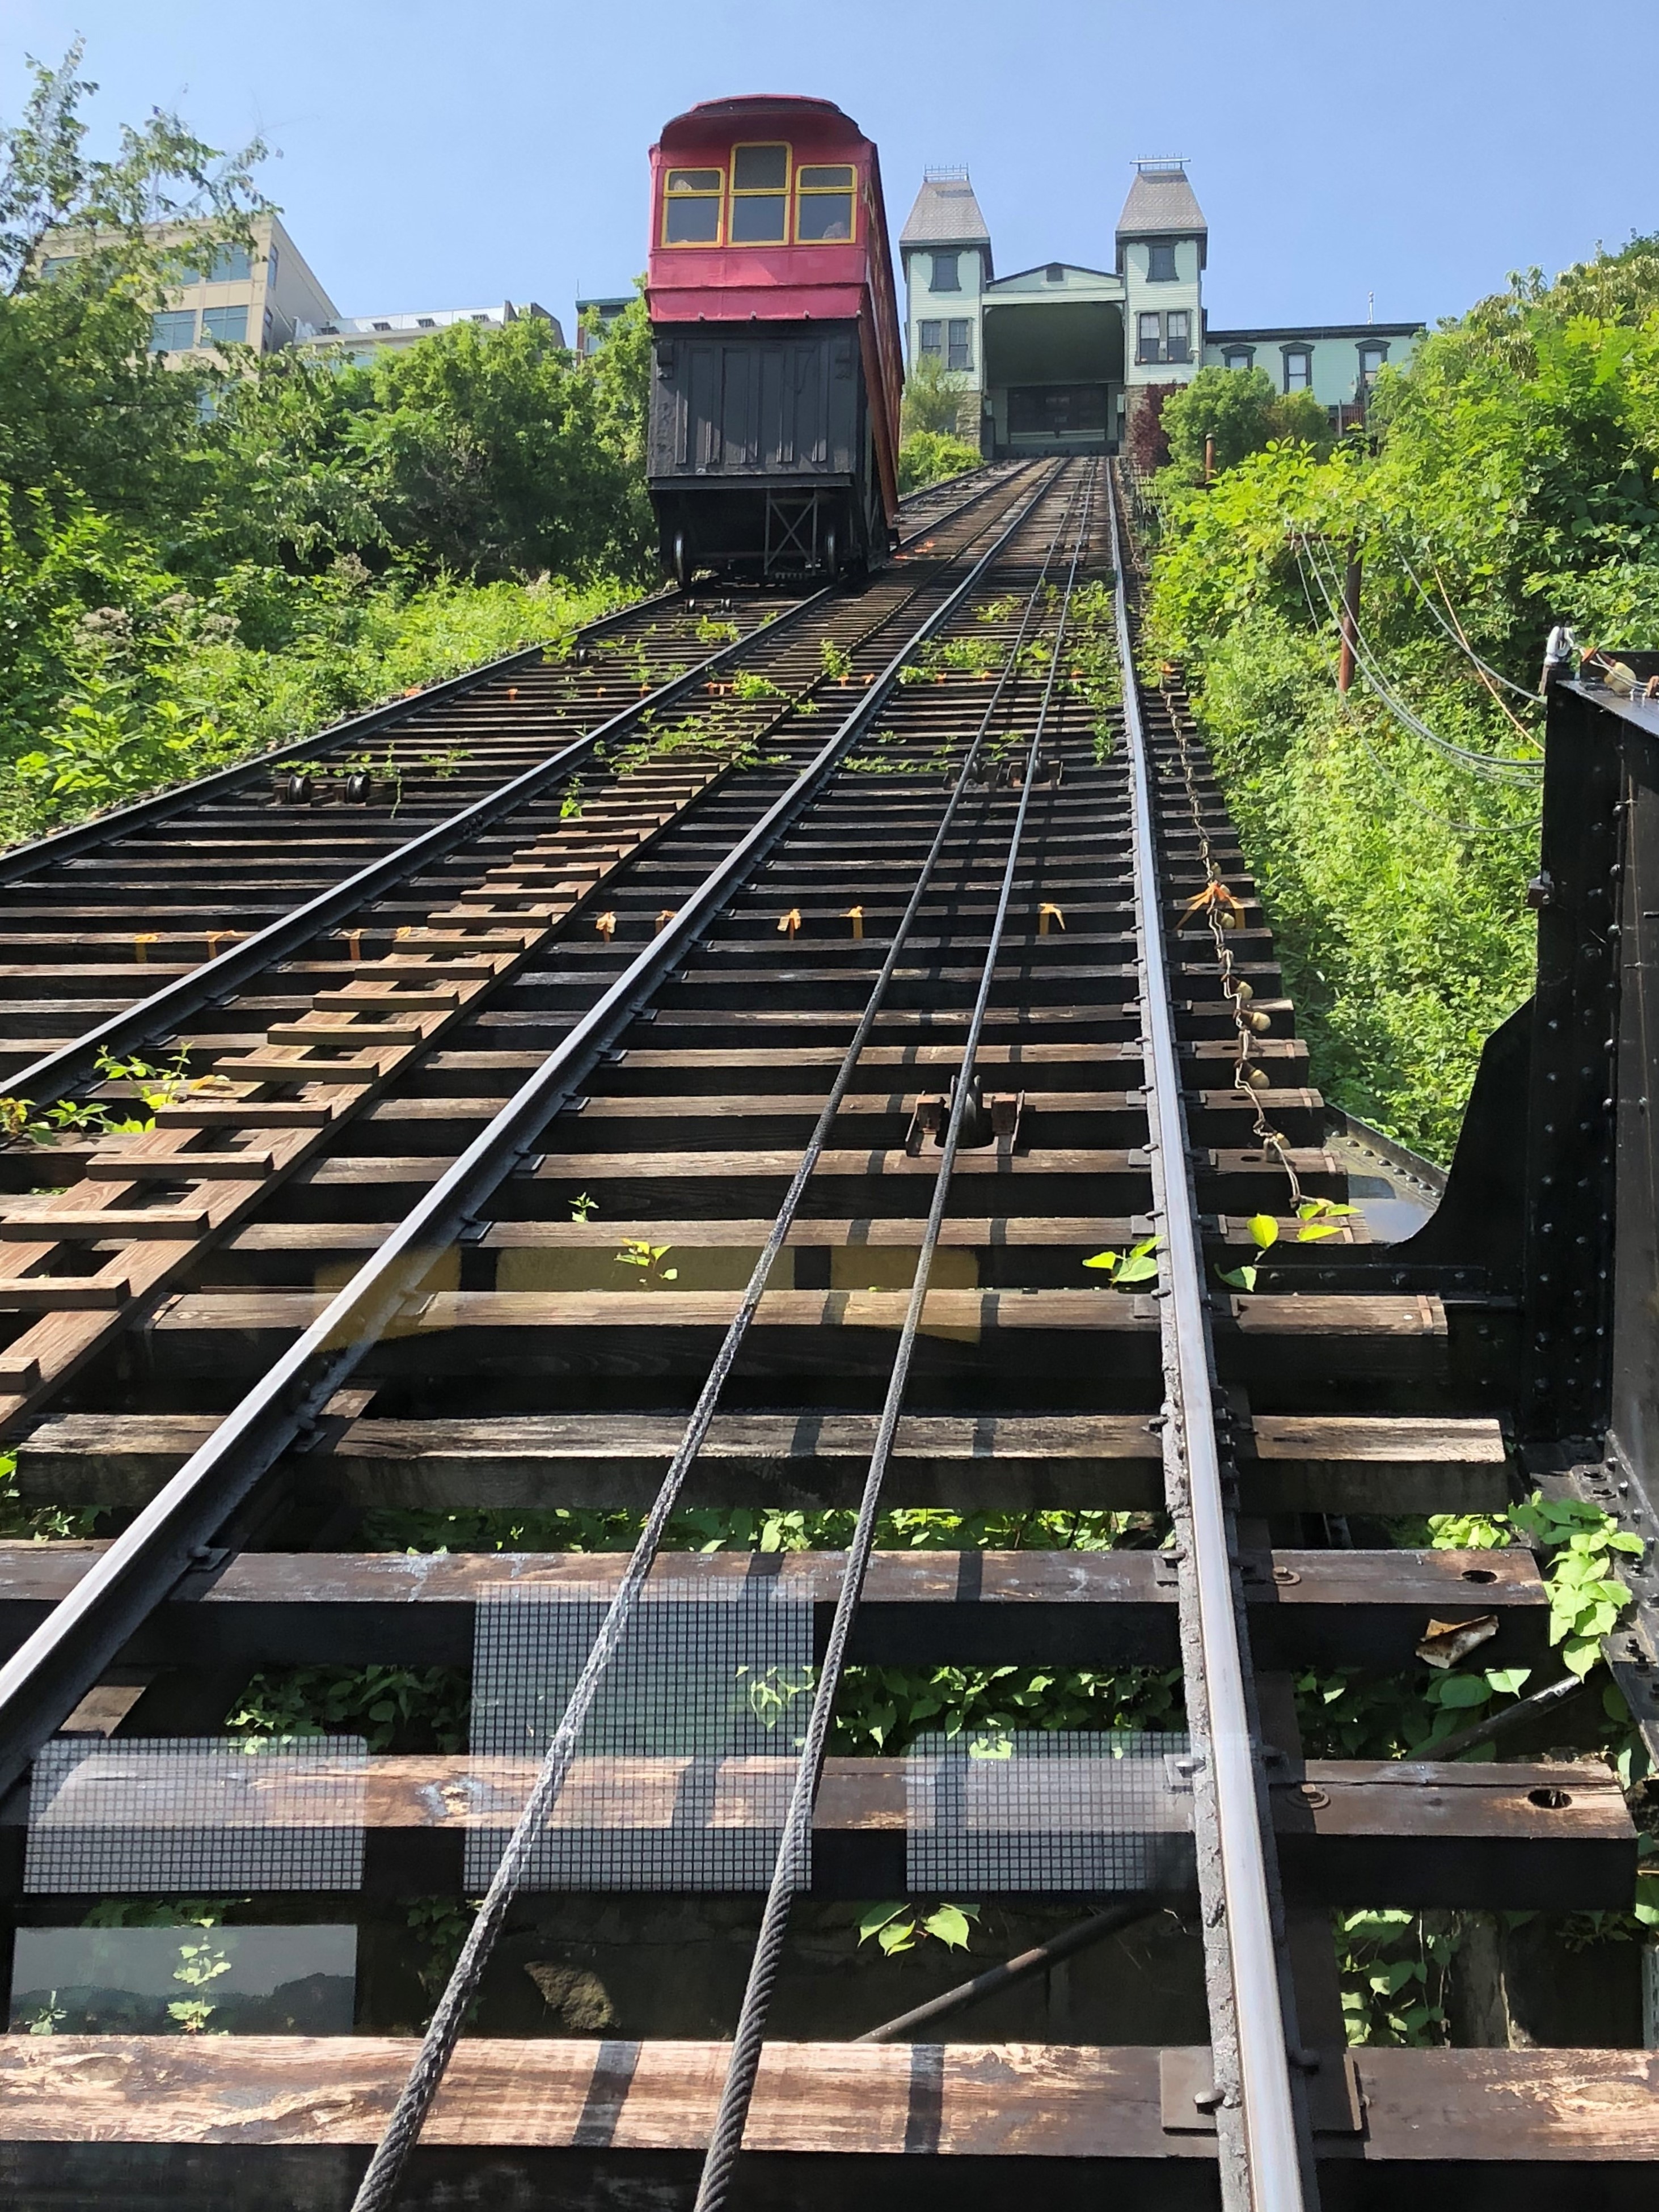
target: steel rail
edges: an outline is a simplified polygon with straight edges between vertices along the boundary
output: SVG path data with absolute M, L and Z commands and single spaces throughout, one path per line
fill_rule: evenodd
M 590 757 L 596 748 L 633 728 L 643 715 L 673 705 L 717 672 L 819 611 L 836 595 L 828 585 L 699 661 L 484 796 L 416 836 L 199 965 L 15 1073 L 8 1086 L 11 1096 L 38 1108 L 53 1103 L 92 1079 L 100 1056 L 129 1053 L 176 1033 L 179 1025 L 232 994 L 262 971 L 508 816 Z M 959 514 L 988 492 L 950 512 Z
M 901 1418 L 972 1085 L 979 1041 L 985 1024 L 1012 898 L 1038 759 L 1054 696 L 1067 620 L 1092 522 L 1094 469 L 1081 487 L 1081 516 L 1059 615 L 1045 688 L 1030 743 L 1000 890 L 987 943 L 905 1315 L 898 1339 L 823 1658 L 820 1662 L 805 1736 L 693 2212 L 722 2212 L 736 2174 L 794 1894 L 807 1879 L 813 1809 L 822 1778 L 836 1698 L 874 1545 L 886 1476 Z
M 110 1545 L 94 1568 L 0 1668 L 0 1792 L 9 1785 L 150 1611 L 192 1569 L 210 1538 L 295 1438 L 317 1424 L 329 1399 L 362 1361 L 456 1236 L 477 1215 L 556 1110 L 578 1091 L 591 1066 L 704 933 L 805 808 L 886 703 L 911 653 L 952 617 L 1026 522 L 1053 483 L 1052 471 L 1019 505 L 958 585 L 923 619 L 812 760 L 608 988 L 300 1337 L 278 1358 L 203 1445 Z
M 1024 616 L 864 1008 L 758 1258 L 574 1685 L 564 1705 L 536 1777 L 422 2039 L 419 2051 L 353 2200 L 353 2212 L 383 2212 L 393 2203 L 400 2176 L 416 2144 L 526 1864 L 566 1784 L 586 1717 L 623 1640 L 689 1473 L 702 1449 L 727 1381 L 855 1073 L 968 788 L 968 775 L 1010 683 L 1017 680 L 1021 653 L 1048 574 L 1057 533 L 1029 594 Z
M 1132 846 L 1154 1219 L 1159 1225 L 1160 1321 L 1166 1401 L 1162 1435 L 1167 1490 L 1186 1550 L 1181 1591 L 1201 1662 L 1204 1724 L 1194 1787 L 1212 1806 L 1221 1887 L 1219 1931 L 1205 1911 L 1206 1942 L 1224 1944 L 1226 1982 L 1236 2029 L 1244 2160 L 1251 2212 L 1301 2212 L 1306 2192 L 1274 1930 L 1262 1788 L 1247 1686 L 1248 1659 L 1239 1620 L 1229 1513 L 1224 1494 L 1202 1249 L 1191 1177 L 1185 1106 L 1169 977 L 1155 830 L 1153 781 L 1130 640 L 1121 532 L 1110 479 L 1107 489 L 1115 562 L 1115 606 L 1130 781 Z M 1224 2200 L 1232 2196 L 1223 2158 Z
M 389 851 L 217 955 L 17 1072 L 10 1082 L 11 1095 L 37 1107 L 52 1103 L 93 1077 L 100 1055 L 130 1051 L 174 1033 L 179 1023 L 231 995 L 257 975 L 517 810 L 591 756 L 595 747 L 632 727 L 642 712 L 670 706 L 757 641 L 772 637 L 830 596 L 829 586 L 728 644 L 496 788 Z
M 367 738 L 490 681 L 530 666 L 545 652 L 547 641 L 520 648 L 424 687 L 416 696 L 382 702 L 306 737 L 289 740 L 214 772 L 160 790 L 0 853 L 0 888 L 33 878 L 65 860 L 109 844 L 257 783 L 283 761 L 316 758 L 339 745 Z M 653 607 L 668 608 L 685 594 L 674 590 L 648 596 L 581 626 L 570 635 L 572 645 L 625 624 Z
M 343 744 L 368 738 L 485 684 L 533 665 L 547 648 L 545 641 L 525 647 L 423 687 L 416 696 L 389 701 L 198 778 L 173 786 L 0 853 L 0 888 L 35 876 L 53 866 L 191 810 L 193 806 L 254 784 L 284 760 L 316 758 Z M 578 628 L 570 636 L 572 645 L 620 628 L 655 609 L 672 610 L 679 600 L 697 596 L 676 586 L 645 596 Z M 1002 475 L 981 485 L 957 504 L 926 520 L 902 545 L 968 511 L 1009 480 Z M 911 497 L 925 500 L 932 486 Z

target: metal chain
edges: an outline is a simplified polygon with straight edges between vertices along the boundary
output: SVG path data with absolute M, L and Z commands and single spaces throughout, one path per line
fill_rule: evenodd
M 1252 1109 L 1252 1132 L 1261 1149 L 1276 1159 L 1289 1182 L 1291 1212 L 1299 1212 L 1305 1194 L 1291 1158 L 1288 1139 L 1268 1119 L 1259 1093 L 1268 1086 L 1267 1072 L 1255 1059 L 1257 1039 L 1271 1028 L 1271 1018 L 1261 1010 L 1249 1011 L 1254 989 L 1239 973 L 1230 939 L 1242 910 L 1240 902 L 1227 887 L 1201 811 L 1181 705 L 1164 680 L 1160 680 L 1160 695 L 1174 736 L 1184 789 L 1206 875 L 1206 889 L 1189 904 L 1188 914 L 1202 912 L 1214 946 L 1223 993 L 1235 1026 L 1236 1050 L 1231 1081 L 1233 1089 L 1249 1098 Z

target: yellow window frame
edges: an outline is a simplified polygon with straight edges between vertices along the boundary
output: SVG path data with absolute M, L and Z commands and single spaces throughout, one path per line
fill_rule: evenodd
M 725 244 L 726 228 L 725 207 L 728 174 L 724 166 L 715 161 L 674 164 L 665 168 L 659 241 L 664 250 L 717 250 Z M 671 240 L 667 235 L 669 210 L 672 204 L 712 200 L 716 204 L 715 237 L 706 240 Z M 711 189 L 672 191 L 672 179 L 675 174 L 702 170 L 714 173 L 720 181 Z
M 804 242 L 799 238 L 799 210 L 802 201 L 817 197 L 846 196 L 849 200 L 852 215 L 852 236 L 847 240 L 833 241 L 837 244 L 854 242 L 857 239 L 860 205 L 865 197 L 855 164 L 848 162 L 801 161 L 791 173 L 794 177 L 813 169 L 835 168 L 844 170 L 849 180 L 845 185 L 805 185 L 796 183 L 791 195 L 793 243 Z M 826 241 L 811 240 L 805 243 L 820 244 Z
M 777 141 L 735 142 L 731 149 L 729 198 L 733 210 L 738 198 L 783 197 L 785 204 L 784 234 L 781 239 L 772 240 L 736 241 L 733 225 L 729 214 L 725 230 L 733 244 L 788 244 L 793 242 L 793 213 L 795 167 L 792 142 Z M 785 155 L 785 178 L 782 185 L 739 187 L 736 183 L 738 155 L 744 150 L 781 149 Z

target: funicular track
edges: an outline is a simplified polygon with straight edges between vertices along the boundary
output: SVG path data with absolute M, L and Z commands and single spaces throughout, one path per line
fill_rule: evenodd
M 1640 2052 L 1343 2050 L 1329 1908 L 1624 1906 L 1636 1849 L 1622 1795 L 1606 1769 L 1306 1759 L 1291 1682 L 1309 1664 L 1404 1669 L 1425 1639 L 1480 1627 L 1483 1664 L 1541 1662 L 1549 1609 L 1529 1554 L 1353 1550 L 1331 1541 L 1346 1514 L 1496 1506 L 1508 1495 L 1501 1400 L 1478 1306 L 1326 1268 L 1329 1287 L 1223 1291 L 1263 1212 L 1294 1239 L 1302 1202 L 1345 1198 L 1253 889 L 1178 699 L 1138 695 L 1110 486 L 1095 463 L 1013 478 L 925 577 L 878 581 L 857 604 L 868 641 L 797 623 L 783 651 L 818 683 L 817 721 L 769 702 L 764 735 L 704 793 L 697 751 L 656 836 L 581 884 L 563 848 L 364 938 L 362 974 L 335 963 L 301 1035 L 217 1040 L 225 1091 L 187 1093 L 64 1195 L 8 1203 L 19 1276 L 126 1283 L 121 1299 L 19 1322 L 9 1382 L 25 1498 L 118 1516 L 114 1538 L 0 1552 L 0 1735 L 11 1892 L 21 1923 L 75 1924 L 87 1898 L 24 1881 L 27 1762 L 64 1724 L 103 1734 L 65 1825 L 143 1894 L 155 1832 L 216 1832 L 227 1893 L 254 1889 L 229 1835 L 295 1820 L 277 1759 L 254 1760 L 234 1820 L 156 1752 L 215 1732 L 252 1672 L 295 1664 L 468 1667 L 488 1608 L 580 1589 L 606 1618 L 570 1707 L 527 1748 L 313 1759 L 307 1820 L 362 1834 L 355 1887 L 257 1896 L 247 1915 L 355 1920 L 366 1955 L 389 1956 L 405 1901 L 478 1895 L 465 1838 L 520 1826 L 418 2056 L 405 1962 L 364 1979 L 351 2038 L 8 2036 L 0 2045 L 0 2166 L 17 2201 L 345 2205 L 397 2112 L 361 2203 L 691 2203 L 791 2202 L 1004 2194 L 1026 2160 L 1067 2203 L 1117 2183 L 1151 2203 L 1364 2202 L 1426 2166 L 1480 2194 L 1561 2160 L 1651 2160 L 1655 2115 Z M 889 2032 L 876 1978 L 849 1981 L 848 1903 L 916 1893 L 915 1764 L 834 1750 L 829 1728 L 842 1668 L 1180 1666 L 1188 1742 L 1165 1772 L 1183 1840 L 1161 1893 L 1114 1899 L 1110 1881 L 1005 1878 L 975 1892 L 1010 1949 L 1055 1936 L 1018 1994 Z M 577 1724 L 653 1591 L 714 1596 L 763 1586 L 810 1607 L 817 1689 L 770 1754 L 587 1753 Z M 539 1887 L 533 1863 L 548 1822 L 629 1837 L 777 1834 L 770 1898 L 621 1881 Z M 463 1549 L 349 1548 L 384 1513 L 646 1516 L 635 1553 Z M 881 1515 L 913 1507 L 1148 1516 L 1104 1549 L 907 1551 Z M 844 1550 L 656 1552 L 672 1510 L 856 1509 Z M 1097 591 L 1115 577 L 1124 708 L 1103 743 Z M 1139 1288 L 1084 1272 L 1103 1249 L 1152 1256 Z M 1363 1223 L 1342 1214 L 1311 1259 L 1364 1261 Z
M 650 598 L 580 628 L 561 652 L 533 647 L 343 721 L 304 740 L 0 854 L 0 1082 L 41 1109 L 94 1079 L 100 1050 L 118 1058 L 181 1036 L 181 1025 L 211 1012 L 262 980 L 285 954 L 336 944 L 350 962 L 420 908 L 419 886 L 440 870 L 456 890 L 518 848 L 526 830 L 556 821 L 595 758 L 670 715 L 695 716 L 708 692 L 744 676 L 776 678 L 773 662 L 799 621 L 822 620 L 836 597 L 830 592 L 716 588 L 708 585 Z M 951 548 L 974 530 L 1012 472 L 1002 465 L 914 495 L 902 508 L 905 559 Z M 842 600 L 821 634 L 858 635 L 858 619 Z

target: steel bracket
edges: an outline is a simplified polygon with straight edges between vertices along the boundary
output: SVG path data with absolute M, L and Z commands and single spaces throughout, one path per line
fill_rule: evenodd
M 1211 2135 L 1217 2133 L 1216 2110 L 1225 2100 L 1215 2083 L 1212 2053 L 1206 2046 L 1166 2048 L 1159 2053 L 1160 2123 L 1164 2133 Z M 1364 2130 L 1364 2101 L 1356 2062 L 1349 2053 L 1334 2051 L 1295 2052 L 1291 2062 L 1304 2075 L 1311 2129 L 1315 2135 L 1359 2136 Z

